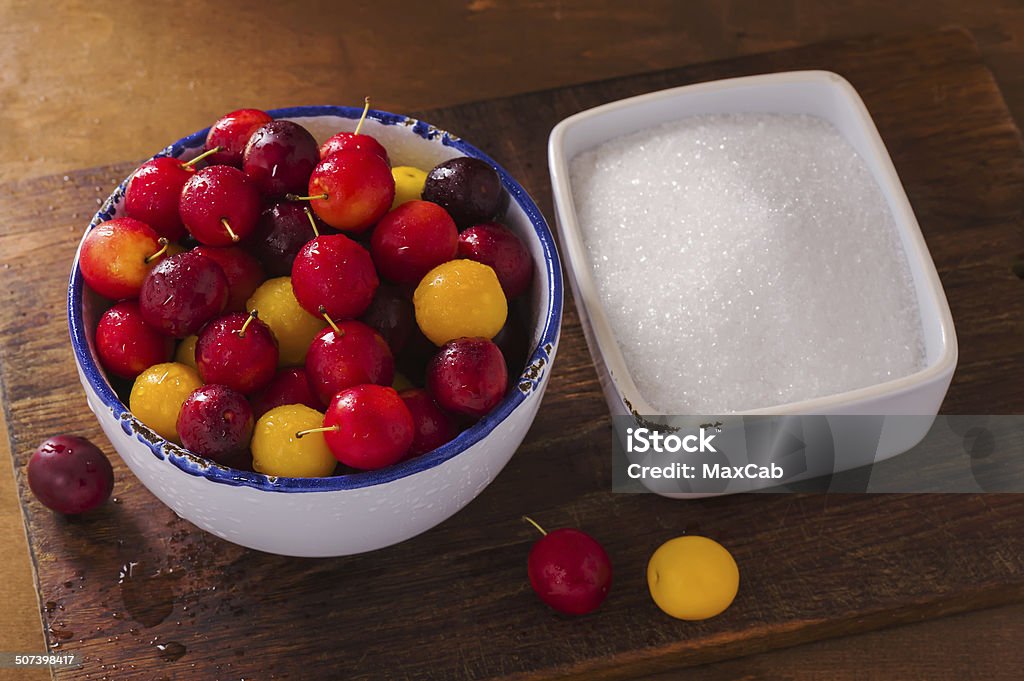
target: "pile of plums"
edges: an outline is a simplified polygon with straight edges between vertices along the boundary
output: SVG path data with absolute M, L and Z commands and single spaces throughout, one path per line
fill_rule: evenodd
M 123 216 L 97 225 L 84 238 L 79 261 L 84 281 L 110 304 L 95 329 L 95 349 L 107 373 L 120 379 L 132 413 L 153 432 L 217 463 L 278 476 L 310 477 L 385 467 L 438 448 L 496 407 L 509 389 L 508 374 L 522 369 L 526 349 L 525 296 L 534 278 L 533 261 L 522 239 L 500 222 L 509 201 L 496 170 L 482 159 L 455 157 L 427 171 L 408 166 L 392 167 L 387 149 L 373 136 L 361 132 L 366 110 L 354 132 L 339 132 L 320 144 L 302 125 L 250 108 L 226 114 L 209 129 L 204 152 L 188 162 L 163 156 L 144 163 L 126 185 Z

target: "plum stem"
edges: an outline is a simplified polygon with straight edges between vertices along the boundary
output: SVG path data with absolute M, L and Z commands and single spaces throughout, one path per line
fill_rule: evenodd
M 329 193 L 325 192 L 318 195 L 303 196 L 290 193 L 286 194 L 286 199 L 290 201 L 300 201 L 321 200 L 326 201 L 329 197 Z
M 370 103 L 370 97 L 368 96 L 364 98 L 364 108 L 360 118 L 353 134 L 355 135 L 359 135 L 362 126 L 367 116 Z
M 296 438 L 300 439 L 308 434 L 320 432 L 335 432 L 341 429 L 336 425 L 332 426 L 326 426 L 317 428 L 313 428 L 300 431 L 297 431 L 295 435 Z
M 168 249 L 169 245 L 168 239 L 164 237 L 160 237 L 157 242 L 162 246 L 158 251 L 144 258 L 144 263 L 148 264 L 165 253 Z
M 304 207 L 304 211 L 311 225 L 313 230 L 316 237 L 320 236 L 316 222 L 311 210 L 310 210 L 308 206 Z
M 324 305 L 320 305 L 318 311 L 324 318 L 328 323 L 340 339 L 344 334 L 333 320 L 328 314 Z
M 222 151 L 222 147 L 218 146 L 204 152 L 191 160 L 181 164 L 185 168 L 190 168 L 204 159 L 218 152 Z
M 250 310 L 249 316 L 244 323 L 241 329 L 236 333 L 240 338 L 244 338 L 246 330 L 249 325 L 252 321 L 258 317 L 258 313 L 256 309 Z
M 221 218 L 221 222 L 227 231 L 230 237 L 233 242 L 239 242 L 240 238 L 232 229 L 229 222 L 228 222 L 227 218 Z
M 544 536 L 548 534 L 546 530 L 545 530 L 536 522 L 528 516 L 525 515 L 521 518 L 532 525 Z

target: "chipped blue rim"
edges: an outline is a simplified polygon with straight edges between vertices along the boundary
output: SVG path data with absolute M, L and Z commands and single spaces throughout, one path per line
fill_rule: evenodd
M 75 255 L 68 290 L 68 320 L 74 356 L 90 387 L 119 423 L 123 431 L 148 447 L 156 458 L 168 461 L 183 472 L 222 484 L 247 487 L 270 492 L 312 492 L 356 489 L 392 482 L 433 468 L 453 458 L 482 440 L 534 392 L 549 371 L 560 333 L 563 299 L 563 283 L 560 261 L 553 236 L 542 214 L 526 190 L 489 156 L 467 142 L 428 123 L 402 115 L 370 109 L 368 117 L 382 124 L 406 126 L 423 139 L 437 141 L 465 155 L 481 159 L 494 167 L 510 196 L 526 214 L 542 246 L 547 288 L 547 305 L 542 332 L 523 373 L 501 403 L 486 416 L 450 442 L 424 455 L 380 470 L 320 478 L 293 478 L 269 476 L 232 469 L 210 462 L 157 435 L 132 416 L 105 378 L 89 345 L 84 315 L 83 297 L 85 286 L 79 266 L 79 253 Z M 328 116 L 356 119 L 362 114 L 362 108 L 323 105 L 284 108 L 267 111 L 274 118 L 304 118 Z M 207 127 L 177 141 L 154 156 L 179 156 L 203 146 L 208 131 Z M 101 222 L 112 218 L 123 198 L 130 175 L 112 193 L 93 217 L 86 232 Z

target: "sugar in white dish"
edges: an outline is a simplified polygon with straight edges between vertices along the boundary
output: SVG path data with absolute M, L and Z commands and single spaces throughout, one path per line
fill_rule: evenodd
M 889 207 L 864 161 L 828 121 L 805 115 L 731 114 L 694 116 L 609 141 L 572 159 L 570 172 L 576 211 L 600 297 L 637 389 L 651 406 L 663 413 L 729 413 L 829 395 L 908 375 L 924 367 L 922 327 L 905 254 Z

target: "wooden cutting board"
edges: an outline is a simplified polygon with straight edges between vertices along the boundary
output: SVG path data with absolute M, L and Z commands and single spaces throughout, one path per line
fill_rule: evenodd
M 70 354 L 64 315 L 65 282 L 76 243 L 95 206 L 136 164 L 128 163 L 5 185 L 0 192 L 0 212 L 7 226 L 0 238 L 0 354 L 6 415 L 50 647 L 78 652 L 86 659 L 82 671 L 57 671 L 57 679 L 458 679 L 622 678 L 1024 599 L 1024 495 L 881 496 L 752 495 L 692 501 L 610 493 L 610 422 L 572 303 L 567 301 L 562 343 L 544 405 L 527 439 L 505 471 L 475 502 L 435 530 L 390 549 L 344 559 L 288 559 L 239 548 L 195 529 L 157 502 L 118 461 L 116 501 L 84 519 L 68 520 L 46 511 L 28 493 L 23 469 L 35 444 L 50 433 L 70 431 L 96 439 L 114 456 L 84 402 Z M 956 321 L 962 357 L 944 408 L 949 413 L 1024 413 L 1024 285 L 1011 269 L 1023 249 L 1024 153 L 1018 131 L 969 34 L 954 30 L 931 34 L 840 42 L 422 112 L 424 119 L 465 136 L 506 165 L 551 216 L 545 145 L 552 124 L 573 112 L 625 96 L 705 80 L 790 69 L 827 68 L 847 77 L 863 96 L 893 156 L 939 269 Z M 684 623 L 662 616 L 648 597 L 644 574 L 647 558 L 662 541 L 688 531 L 710 535 L 731 548 L 743 573 L 740 594 L 728 612 L 704 623 Z M 597 614 L 575 620 L 557 616 L 537 602 L 526 581 L 525 560 L 536 533 L 519 519 L 526 512 L 548 527 L 577 526 L 597 536 L 611 554 L 616 572 L 612 595 Z M 133 578 L 118 584 L 121 566 L 134 561 Z

